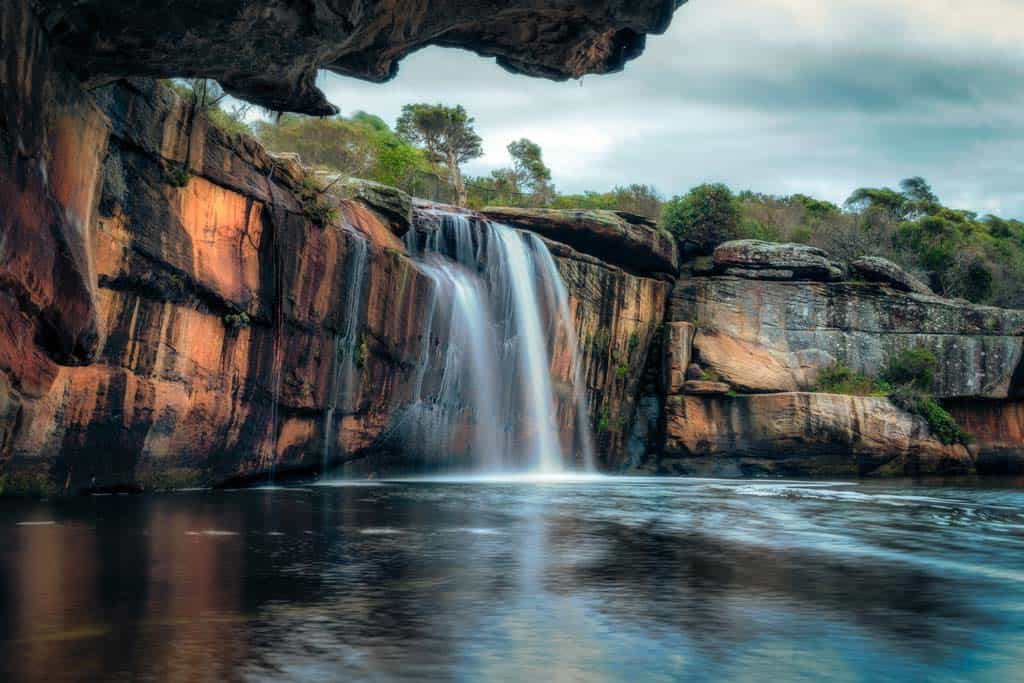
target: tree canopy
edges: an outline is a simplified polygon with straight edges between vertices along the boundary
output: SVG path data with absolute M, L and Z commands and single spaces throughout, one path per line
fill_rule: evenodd
M 675 197 L 665 205 L 662 221 L 662 226 L 681 241 L 693 243 L 700 251 L 708 252 L 720 243 L 738 237 L 739 213 L 735 198 L 731 190 L 722 183 L 700 185 L 690 190 L 687 194 Z
M 350 117 L 339 116 L 324 118 L 316 118 L 286 113 L 275 122 L 260 122 L 256 127 L 256 133 L 270 151 L 298 153 L 305 163 L 335 170 L 354 177 L 359 177 L 395 186 L 412 188 L 417 174 L 427 171 L 430 167 L 425 153 L 397 136 L 381 118 L 359 111 Z
M 474 121 L 462 106 L 449 107 L 439 104 L 435 105 L 420 103 L 404 106 L 396 127 L 397 134 L 404 140 L 425 150 L 429 160 L 436 167 L 444 163 L 457 194 L 456 205 L 466 206 L 466 191 L 460 165 L 483 155 L 481 137 L 474 131 Z

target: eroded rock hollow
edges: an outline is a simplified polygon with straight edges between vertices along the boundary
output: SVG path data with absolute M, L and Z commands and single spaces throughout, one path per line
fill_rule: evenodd
M 215 78 L 231 93 L 267 108 L 324 116 L 337 112 L 314 84 L 319 68 L 371 81 L 385 81 L 395 76 L 402 57 L 430 45 L 462 48 L 496 59 L 501 66 L 517 73 L 561 80 L 617 70 L 644 51 L 646 34 L 664 32 L 681 0 L 610 0 L 571 3 L 542 0 L 493 0 L 466 2 L 447 0 L 314 0 L 299 3 L 276 0 L 208 0 L 200 3 L 165 0 L 126 3 L 119 0 L 35 0 L 33 4 L 55 48 L 88 84 L 126 76 Z

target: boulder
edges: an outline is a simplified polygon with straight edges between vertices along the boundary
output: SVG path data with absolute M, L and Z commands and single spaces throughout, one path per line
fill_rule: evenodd
M 666 398 L 666 440 L 662 462 L 663 472 L 711 474 L 757 474 L 855 476 L 894 474 L 898 475 L 967 473 L 974 470 L 973 458 L 962 445 L 946 446 L 933 436 L 923 418 L 902 411 L 885 398 L 876 398 L 803 393 L 730 396 L 674 396 Z
M 310 0 L 300 3 L 271 0 L 210 0 L 188 3 L 166 0 L 136 3 L 126 12 L 123 0 L 10 0 L 32 6 L 55 40 L 64 60 L 92 85 L 128 76 L 157 78 L 200 77 L 217 79 L 229 93 L 271 110 L 284 110 L 320 116 L 338 113 L 314 83 L 320 69 L 380 83 L 396 76 L 401 58 L 431 45 L 462 48 L 483 56 L 494 57 L 508 71 L 558 80 L 617 71 L 644 51 L 646 34 L 665 32 L 679 2 L 657 0 L 601 0 L 584 3 L 527 0 L 464 2 L 449 0 L 349 2 Z
M 703 379 L 705 372 L 697 363 L 692 363 L 687 366 L 685 377 L 686 380 L 699 380 Z
M 843 279 L 843 269 L 822 250 L 802 244 L 765 242 L 760 240 L 737 240 L 724 243 L 714 250 L 713 259 L 716 272 L 749 279 L 756 279 L 837 281 Z
M 706 380 L 688 380 L 683 385 L 681 393 L 695 395 L 721 395 L 728 394 L 730 387 L 728 384 L 722 382 Z
M 491 220 L 534 232 L 556 241 L 564 243 L 584 253 L 598 258 L 632 273 L 643 275 L 669 274 L 678 274 L 678 258 L 675 238 L 659 230 L 653 222 L 628 213 L 602 210 L 567 210 L 491 207 L 482 212 Z
M 880 257 L 865 256 L 854 260 L 850 265 L 854 272 L 866 281 L 881 283 L 901 291 L 910 292 L 926 295 L 933 295 L 931 288 L 907 272 L 895 263 Z

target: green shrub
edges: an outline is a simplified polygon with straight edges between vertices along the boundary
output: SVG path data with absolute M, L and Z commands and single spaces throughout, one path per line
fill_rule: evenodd
M 662 217 L 662 225 L 680 240 L 693 243 L 703 252 L 709 253 L 722 242 L 735 239 L 739 236 L 739 210 L 733 194 L 729 188 L 722 184 L 705 184 L 693 188 L 685 195 L 675 197 L 665 205 Z
M 932 352 L 923 348 L 914 348 L 903 350 L 890 358 L 882 374 L 882 378 L 894 386 L 910 385 L 924 391 L 930 389 L 933 383 L 935 373 L 939 366 L 938 360 Z
M 601 328 L 594 332 L 594 334 L 588 338 L 588 345 L 595 355 L 604 355 L 609 350 L 611 339 L 610 334 L 607 329 Z
M 709 382 L 721 382 L 721 377 L 717 370 L 713 369 L 704 369 L 702 375 L 702 380 Z
M 242 312 L 225 315 L 223 319 L 225 326 L 232 330 L 236 330 L 251 326 L 251 320 L 247 313 Z
M 369 359 L 369 350 L 364 336 L 361 341 L 358 351 L 356 362 L 357 367 L 361 369 L 365 367 Z
M 891 386 L 887 383 L 851 369 L 841 362 L 820 371 L 815 388 L 815 392 L 824 393 L 863 396 L 883 396 L 889 393 Z
M 328 225 L 337 218 L 337 210 L 324 202 L 323 197 L 325 190 L 314 180 L 307 176 L 302 182 L 297 192 L 305 217 L 314 224 L 321 227 Z
M 625 379 L 628 374 L 629 370 L 628 366 L 624 364 L 620 364 L 616 369 L 616 375 L 617 379 L 621 380 Z
M 932 434 L 944 444 L 949 445 L 958 443 L 965 444 L 969 443 L 970 437 L 959 426 L 951 414 L 947 411 L 933 398 L 921 390 L 908 385 L 899 388 L 890 394 L 890 400 L 896 405 L 906 411 L 923 417 L 928 424 Z
M 165 182 L 172 187 L 182 188 L 187 187 L 190 181 L 191 173 L 190 169 L 186 166 L 173 163 L 168 163 L 164 171 Z
M 639 346 L 640 342 L 640 338 L 637 332 L 630 333 L 628 340 L 628 350 L 630 357 Z

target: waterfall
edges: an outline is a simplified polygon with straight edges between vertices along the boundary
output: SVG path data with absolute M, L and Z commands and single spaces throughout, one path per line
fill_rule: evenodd
M 590 425 L 590 410 L 586 392 L 583 363 L 578 347 L 578 336 L 576 326 L 570 309 L 568 294 L 553 258 L 543 242 L 535 235 L 528 234 L 534 245 L 534 250 L 540 262 L 540 267 L 546 275 L 541 282 L 549 287 L 548 292 L 554 299 L 554 308 L 557 312 L 570 356 L 570 365 L 573 378 L 573 397 L 576 421 L 576 431 L 582 456 L 583 466 L 586 471 L 593 471 L 597 468 Z M 552 334 L 552 339 L 556 338 L 556 329 Z
M 592 469 L 593 458 L 586 398 L 576 344 L 577 338 L 565 287 L 545 243 L 536 236 L 501 225 L 471 220 L 466 215 L 437 212 L 438 228 L 421 240 L 415 230 L 406 236 L 405 244 L 432 283 L 431 310 L 427 313 L 428 327 L 413 390 L 415 402 L 402 429 L 402 441 L 421 450 L 451 454 L 469 448 L 473 467 L 485 471 L 516 470 L 555 473 L 566 470 L 566 456 L 562 450 L 551 371 L 552 350 L 559 332 L 569 347 L 574 406 L 577 417 L 575 440 L 585 469 Z M 432 384 L 424 379 L 431 373 L 439 376 Z M 466 439 L 467 424 L 472 436 Z
M 503 226 L 494 226 L 493 231 L 501 258 L 493 259 L 496 264 L 498 292 L 503 301 L 503 320 L 512 320 L 517 343 L 518 367 L 521 390 L 520 395 L 523 412 L 529 421 L 531 433 L 528 456 L 535 469 L 547 473 L 560 471 L 563 466 L 550 373 L 550 362 L 539 309 L 540 302 L 534 284 L 536 269 L 522 237 L 518 232 Z
M 351 402 L 356 378 L 357 358 L 361 344 L 359 334 L 364 285 L 369 253 L 367 239 L 353 231 L 346 231 L 349 241 L 349 248 L 345 271 L 346 295 L 342 310 L 341 328 L 335 335 L 332 362 L 333 366 L 332 379 L 328 395 L 328 407 L 325 417 L 322 463 L 325 471 L 330 462 L 331 444 L 334 439 L 334 419 L 339 403 L 343 411 L 352 409 Z

